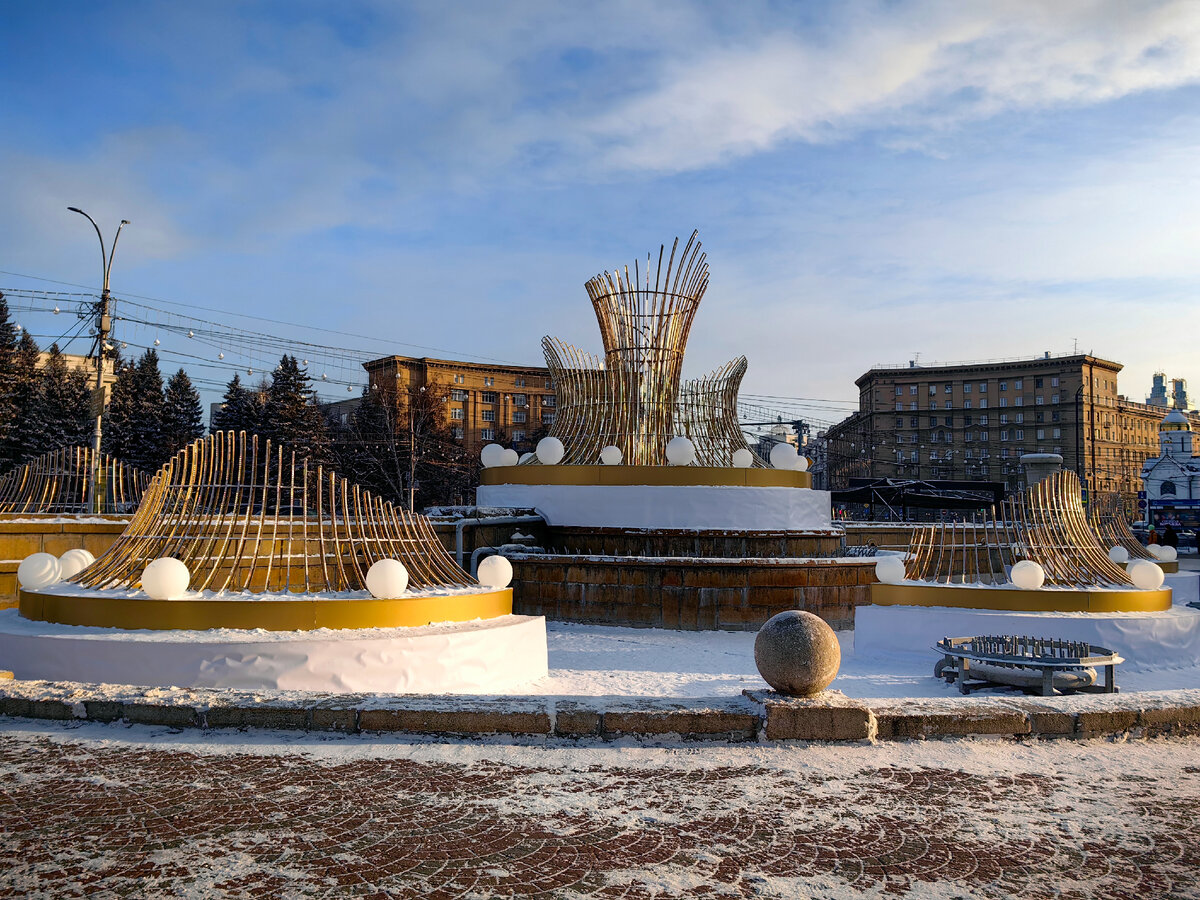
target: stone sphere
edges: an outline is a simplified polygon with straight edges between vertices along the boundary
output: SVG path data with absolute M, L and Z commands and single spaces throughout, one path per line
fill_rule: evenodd
M 509 448 L 504 450 L 502 465 L 507 466 L 515 466 L 519 464 L 520 458 L 518 453 L 515 449 Z
M 371 565 L 366 576 L 366 587 L 373 597 L 380 599 L 395 599 L 401 597 L 407 589 L 409 577 L 406 567 L 397 559 L 379 559 Z
M 734 452 L 732 460 L 734 467 L 743 468 L 751 467 L 753 463 L 753 454 L 748 448 L 740 448 Z
M 754 650 L 756 666 L 764 680 L 779 693 L 796 696 L 810 696 L 821 692 L 833 681 L 840 667 L 840 647 L 834 631 L 819 617 L 806 611 L 788 610 L 774 616 L 763 625 L 756 637 Z
M 66 551 L 59 557 L 60 575 L 61 579 L 69 579 L 96 561 L 94 555 L 85 549 L 77 548 Z
M 897 556 L 880 556 L 875 565 L 875 575 L 882 584 L 898 584 L 904 581 L 906 573 L 906 569 L 903 559 Z
M 511 562 L 501 555 L 491 555 L 479 562 L 476 576 L 481 585 L 495 589 L 504 589 L 511 583 L 513 572 Z
M 53 584 L 59 581 L 61 577 L 59 559 L 52 554 L 39 552 L 30 554 L 19 564 L 17 572 L 17 579 L 20 586 L 30 590 L 36 590 Z
M 684 436 L 677 436 L 667 443 L 665 450 L 668 464 L 675 466 L 684 466 L 692 464 L 697 456 L 695 446 L 691 440 Z
M 1156 590 L 1161 588 L 1165 577 L 1162 569 L 1156 563 L 1146 560 L 1137 560 L 1130 564 L 1126 572 L 1137 588 L 1144 590 Z
M 623 453 L 618 446 L 610 445 L 603 448 L 600 453 L 601 462 L 605 465 L 620 465 L 623 460 Z
M 481 451 L 480 456 L 482 464 L 485 468 L 489 468 L 504 465 L 505 449 L 499 444 L 491 443 L 484 446 Z
M 781 442 L 774 445 L 771 450 L 769 458 L 772 466 L 777 469 L 790 470 L 796 468 L 798 455 L 795 449 L 789 444 Z
M 1178 557 L 1178 553 L 1175 547 L 1168 545 L 1163 545 L 1158 558 L 1165 562 L 1169 562 L 1176 561 Z
M 1031 560 L 1022 560 L 1013 565 L 1010 575 L 1012 583 L 1021 590 L 1039 590 L 1045 583 L 1045 571 L 1041 565 Z
M 565 445 L 557 438 L 548 436 L 540 440 L 536 447 L 536 454 L 539 462 L 546 465 L 555 465 L 561 462 L 565 454 Z
M 190 583 L 190 573 L 187 566 L 180 560 L 169 557 L 162 557 L 151 562 L 143 570 L 141 580 L 143 590 L 154 600 L 172 600 L 181 598 L 187 591 Z
M 1108 554 L 1109 559 L 1115 564 L 1122 565 L 1128 562 L 1130 557 L 1127 549 L 1122 546 L 1114 546 L 1109 549 Z

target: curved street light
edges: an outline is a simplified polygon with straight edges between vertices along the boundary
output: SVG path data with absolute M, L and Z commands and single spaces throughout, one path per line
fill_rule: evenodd
M 109 308 L 109 287 L 112 262 L 121 231 L 129 221 L 122 219 L 114 236 L 111 249 L 107 253 L 100 228 L 92 217 L 79 208 L 69 206 L 67 210 L 82 215 L 93 225 L 100 243 L 102 267 L 102 295 L 95 308 L 97 336 L 96 353 L 96 412 L 93 445 L 92 479 L 89 488 L 88 506 L 93 513 L 101 513 L 102 495 L 97 489 L 102 472 L 100 459 L 104 405 L 103 398 L 103 362 L 108 335 L 111 329 L 111 316 Z

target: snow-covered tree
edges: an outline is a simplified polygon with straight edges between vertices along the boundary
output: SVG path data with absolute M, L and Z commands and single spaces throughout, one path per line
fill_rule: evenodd
M 163 420 L 164 442 L 167 454 L 172 455 L 202 436 L 204 432 L 202 408 L 199 395 L 185 371 L 181 368 L 169 380 L 166 387 L 163 411 Z

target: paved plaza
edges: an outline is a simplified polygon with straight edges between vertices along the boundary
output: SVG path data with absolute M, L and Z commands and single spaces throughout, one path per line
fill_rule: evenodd
M 663 897 L 911 897 L 1138 898 L 1200 897 L 1200 740 L 1010 742 L 978 740 L 835 746 L 605 745 L 425 742 L 368 736 L 326 737 L 278 732 L 176 732 L 148 727 L 0 720 L 0 768 L 5 864 L 0 871 L 0 895 L 38 897 Z

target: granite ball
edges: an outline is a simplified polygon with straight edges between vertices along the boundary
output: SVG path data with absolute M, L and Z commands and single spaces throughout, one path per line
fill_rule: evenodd
M 764 680 L 779 693 L 794 696 L 812 696 L 824 690 L 837 675 L 840 665 L 840 646 L 835 633 L 823 619 L 807 611 L 788 610 L 775 615 L 764 624 L 756 636 L 754 649 L 756 666 Z

